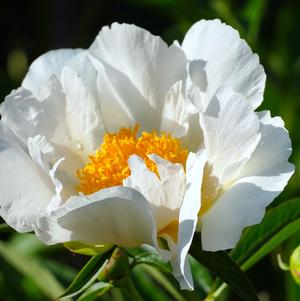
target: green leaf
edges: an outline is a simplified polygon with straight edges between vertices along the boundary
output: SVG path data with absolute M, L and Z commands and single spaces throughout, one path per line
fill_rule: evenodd
M 247 260 L 242 264 L 241 268 L 246 271 L 261 259 L 268 254 L 278 246 L 292 235 L 300 231 L 300 219 L 297 220 L 289 224 L 271 238 L 260 248 Z
M 96 300 L 99 296 L 101 296 L 110 290 L 113 286 L 112 284 L 104 282 L 97 282 L 88 288 L 78 299 L 78 301 L 92 301 Z
M 100 274 L 102 272 L 112 253 L 112 249 L 111 251 L 103 255 L 98 255 L 91 258 L 88 262 L 78 274 L 70 285 L 61 297 L 60 301 L 61 300 L 65 300 L 73 297 L 81 293 L 92 285 L 96 280 Z
M 172 296 L 172 300 L 177 301 L 183 301 L 185 300 L 183 297 L 173 285 L 170 281 L 162 272 L 155 268 L 150 265 L 148 265 L 144 264 L 143 266 L 142 264 L 142 270 L 144 270 L 144 272 L 150 275 L 153 279 L 154 280 Z
M 196 260 L 192 257 L 190 255 L 189 260 L 190 266 L 191 268 L 194 281 L 195 290 L 197 291 L 201 290 L 201 294 L 203 290 L 204 294 L 208 294 L 213 288 L 213 278 L 212 276 L 207 269 Z
M 47 246 L 38 239 L 35 234 L 29 233 L 18 233 L 14 235 L 13 235 L 9 242 L 9 245 L 21 253 L 26 255 L 33 256 L 42 253 L 42 252 L 53 248 L 48 246 Z
M 152 266 L 166 273 L 171 273 L 171 266 L 169 262 L 165 262 L 161 257 L 159 254 L 152 252 L 154 253 L 145 252 L 144 250 L 144 252 L 137 255 L 135 257 L 134 263 L 135 265 L 144 263 Z
M 243 265 L 243 269 L 248 269 L 255 263 L 289 237 L 297 231 L 299 230 L 300 208 L 300 198 L 296 198 L 280 204 L 280 205 L 273 209 L 269 210 L 260 224 L 251 227 L 246 230 L 236 247 L 231 251 L 230 255 L 238 264 Z
M 63 287 L 59 283 L 52 274 L 52 273 L 40 264 L 37 260 L 30 256 L 25 255 L 16 250 L 6 243 L 0 241 L 0 255 L 19 272 L 24 275 L 31 278 L 42 293 L 52 299 L 56 299 L 63 291 Z
M 248 30 L 248 37 L 250 40 L 255 42 L 258 36 L 263 15 L 264 15 L 265 9 L 267 2 L 267 0 L 248 0 L 245 7 L 242 12 L 242 14 L 247 20 L 249 25 Z
M 214 0 L 210 2 L 210 4 L 213 10 L 218 14 L 221 19 L 232 26 L 239 31 L 240 35 L 243 37 L 247 36 L 246 35 L 245 30 L 243 26 L 232 11 L 229 5 L 226 1 L 218 0 Z
M 259 300 L 255 291 L 250 281 L 246 275 L 239 267 L 230 257 L 225 251 L 209 252 L 202 250 L 201 244 L 201 240 L 200 235 L 196 233 L 192 244 L 190 249 L 190 253 L 195 259 L 223 281 L 230 287 L 234 290 L 236 294 L 240 296 L 244 301 L 257 301 Z
M 169 297 L 167 293 L 163 290 L 162 290 L 160 285 L 153 281 L 151 276 L 147 273 L 145 273 L 144 266 L 145 265 L 137 265 L 132 271 L 132 275 L 133 281 L 137 289 L 141 296 L 144 300 L 152 300 L 169 301 Z

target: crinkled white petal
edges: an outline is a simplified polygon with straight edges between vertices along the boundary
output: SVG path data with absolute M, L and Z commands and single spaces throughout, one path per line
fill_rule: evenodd
M 99 34 L 89 50 L 91 55 L 91 59 L 99 73 L 98 78 L 99 97 L 104 120 L 107 125 L 109 130 L 113 130 L 136 123 L 140 123 L 147 131 L 157 127 L 157 122 L 160 122 L 162 107 L 163 107 L 165 95 L 177 81 L 186 79 L 186 59 L 182 50 L 178 47 L 173 45 L 169 47 L 162 41 L 160 37 L 155 36 L 143 29 L 133 25 L 113 23 L 111 27 L 103 27 Z M 117 122 L 119 117 L 125 123 L 119 125 Z M 111 116 L 117 116 L 112 119 Z
M 60 84 L 56 78 L 52 77 L 48 83 L 47 90 L 49 92 L 45 98 L 40 99 L 34 95 L 31 91 L 21 87 L 21 88 L 12 91 L 5 99 L 4 103 L 1 104 L 0 111 L 2 118 L 1 122 L 5 123 L 23 142 L 26 146 L 28 138 L 39 134 L 45 136 L 49 139 L 53 139 L 53 136 L 57 135 L 56 130 L 57 125 L 63 121 L 64 116 L 65 98 Z
M 204 250 L 214 251 L 224 249 L 233 248 L 239 239 L 244 227 L 258 223 L 261 221 L 265 212 L 265 207 L 273 201 L 283 190 L 294 171 L 294 166 L 287 161 L 291 153 L 291 143 L 287 132 L 282 121 L 279 117 L 271 118 L 269 113 L 263 112 L 258 114 L 260 118 L 260 131 L 262 135 L 262 139 L 248 162 L 244 167 L 240 174 L 240 178 L 215 204 L 202 218 L 202 246 Z
M 149 203 L 155 219 L 158 231 L 160 231 L 173 221 L 178 220 L 179 209 L 181 205 L 185 192 L 186 187 L 185 178 L 185 174 L 182 165 L 178 164 L 174 164 L 155 155 L 149 155 L 150 159 L 154 161 L 157 165 L 160 178 L 154 173 L 148 169 L 142 158 L 136 155 L 134 155 L 129 158 L 128 163 L 131 170 L 131 175 L 124 180 L 124 186 L 133 188 L 142 193 Z
M 55 189 L 50 177 L 39 164 L 34 162 L 30 156 L 20 147 L 14 137 L 9 130 L 5 128 L 3 124 L 0 124 L 0 163 L 1 167 L 0 180 L 1 184 L 0 189 L 0 214 L 9 225 L 20 232 L 25 232 L 32 231 L 32 224 L 35 223 L 37 218 L 45 213 L 47 205 L 55 194 Z
M 28 138 L 28 150 L 30 155 L 34 162 L 36 162 L 49 176 L 55 188 L 55 193 L 48 204 L 47 209 L 50 212 L 63 204 L 63 201 L 61 197 L 61 193 L 63 189 L 62 183 L 56 178 L 55 174 L 58 168 L 61 163 L 66 158 L 61 158 L 51 166 L 50 162 L 54 161 L 55 156 L 53 147 L 47 140 L 44 136 L 38 135 L 37 136 Z
M 60 166 L 59 170 L 60 178 L 64 188 L 65 194 L 69 196 L 77 191 L 75 190 L 76 176 L 76 169 L 84 162 L 82 156 L 82 151 L 78 151 L 66 124 L 66 99 L 62 89 L 61 85 L 55 77 L 52 77 L 48 84 L 48 96 L 43 99 L 39 99 L 30 91 L 23 88 L 19 88 L 6 97 L 5 102 L 1 104 L 0 111 L 2 118 L 1 122 L 10 128 L 14 133 L 23 143 L 26 148 L 28 139 L 39 135 L 46 137 L 47 139 L 55 149 L 55 156 L 51 162 L 54 165 L 62 156 L 67 158 Z
M 176 250 L 176 260 L 173 264 L 173 267 L 175 276 L 179 282 L 182 289 L 186 289 L 193 290 L 193 280 L 188 260 L 188 252 L 192 242 L 198 219 L 198 215 L 201 205 L 201 190 L 199 186 L 202 181 L 204 167 L 207 159 L 206 152 L 202 150 L 195 154 L 190 152 L 187 162 L 187 170 L 186 174 L 187 178 L 187 185 L 188 187 L 181 206 L 179 216 L 179 228 L 177 245 Z
M 69 68 L 62 69 L 61 83 L 53 76 L 48 83 L 48 93 L 46 97 L 41 99 L 33 95 L 31 91 L 21 88 L 11 93 L 5 100 L 0 109 L 2 116 L 2 120 L 23 142 L 25 146 L 29 137 L 33 137 L 39 135 L 45 136 L 54 148 L 56 156 L 51 163 L 53 164 L 62 157 L 67 158 L 59 167 L 58 176 L 63 184 L 65 197 L 69 197 L 72 194 L 76 193 L 75 187 L 77 183 L 76 170 L 83 165 L 88 155 L 96 149 L 101 143 L 104 131 L 101 114 L 98 109 L 98 104 L 96 99 L 87 89 L 75 71 Z
M 241 94 L 234 92 L 231 88 L 225 87 L 221 87 L 210 101 L 204 114 L 200 113 L 200 124 L 203 131 L 204 139 L 204 144 L 207 151 L 208 161 L 212 168 L 213 175 L 216 176 L 221 184 L 226 185 L 235 180 L 241 170 L 251 156 L 259 141 L 261 136 L 259 132 L 259 120 L 250 104 L 245 99 Z
M 51 215 L 42 217 L 34 229 L 38 237 L 47 244 L 52 244 L 73 241 L 80 241 L 85 243 L 98 244 L 115 244 L 127 247 L 139 246 L 144 243 L 155 246 L 156 242 L 153 239 L 156 229 L 153 217 L 149 209 L 147 201 L 140 193 L 133 189 L 126 187 L 114 187 L 101 190 L 89 196 L 80 195 L 71 197 L 66 204 L 55 211 Z
M 251 49 L 244 40 L 240 38 L 238 31 L 218 20 L 201 20 L 193 25 L 186 34 L 182 44 L 182 47 L 190 61 L 199 60 L 207 62 L 205 68 L 207 79 L 201 79 L 201 83 L 207 80 L 207 89 L 203 89 L 204 98 L 201 100 L 206 104 L 220 86 L 224 85 L 233 87 L 234 90 L 244 95 L 250 102 L 254 108 L 258 107 L 261 103 L 263 99 L 263 94 L 265 85 L 266 75 L 257 55 L 252 53 Z
M 53 50 L 46 53 L 37 58 L 30 66 L 29 70 L 22 83 L 22 86 L 27 89 L 32 91 L 37 96 L 42 97 L 45 93 L 45 87 L 49 79 L 54 75 L 60 81 L 63 69 L 67 66 L 79 74 L 85 85 L 90 91 L 92 93 L 96 95 L 95 85 L 96 77 L 96 71 L 88 58 L 87 51 L 82 49 L 60 49 L 58 50 Z

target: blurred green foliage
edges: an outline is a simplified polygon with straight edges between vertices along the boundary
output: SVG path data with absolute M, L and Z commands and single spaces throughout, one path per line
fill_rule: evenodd
M 284 120 L 292 138 L 293 146 L 292 161 L 300 167 L 300 131 L 298 127 L 300 120 L 300 34 L 299 20 L 300 1 L 296 0 L 283 1 L 277 0 L 248 0 L 244 1 L 230 0 L 213 0 L 209 1 L 193 0 L 81 0 L 9 1 L 0 1 L 0 27 L 2 31 L 0 53 L 0 99 L 19 86 L 30 62 L 39 55 L 53 48 L 72 47 L 88 47 L 102 26 L 115 21 L 133 23 L 145 28 L 156 34 L 161 35 L 169 44 L 174 40 L 181 41 L 188 28 L 199 19 L 219 18 L 236 28 L 258 54 L 267 74 L 267 83 L 264 102 L 260 109 L 271 110 L 273 116 L 280 115 Z M 31 234 L 18 234 L 4 225 L 0 225 L 0 300 L 8 301 L 23 300 L 54 300 L 73 279 L 78 271 L 88 259 L 84 256 L 74 255 L 61 247 L 45 247 Z M 191 258 L 192 267 L 196 285 L 195 292 L 180 292 L 176 281 L 170 276 L 143 264 L 134 269 L 133 278 L 136 286 L 145 300 L 201 300 L 212 287 L 212 276 Z M 300 235 L 296 235 L 251 269 L 248 274 L 260 294 L 262 300 L 295 301 L 300 300 L 300 288 L 295 284 L 290 275 L 280 270 L 277 264 L 276 255 L 279 251 L 284 258 L 288 259 L 293 250 L 300 242 Z M 278 204 L 290 198 L 300 196 L 300 174 L 297 168 L 296 172 L 285 191 L 273 204 Z M 98 300 L 108 300 L 123 301 L 130 300 L 117 288 Z M 227 293 L 220 301 L 228 296 L 230 300 L 238 300 L 236 296 Z

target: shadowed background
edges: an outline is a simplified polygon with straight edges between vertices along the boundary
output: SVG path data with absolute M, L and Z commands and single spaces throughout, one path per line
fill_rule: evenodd
M 49 50 L 60 48 L 87 48 L 92 42 L 102 26 L 117 22 L 133 23 L 163 37 L 166 42 L 170 43 L 174 40 L 181 41 L 188 28 L 196 21 L 203 18 L 209 19 L 218 18 L 238 29 L 241 35 L 251 46 L 254 52 L 258 53 L 267 73 L 267 83 L 264 103 L 259 109 L 271 110 L 272 116 L 279 115 L 283 118 L 290 133 L 293 145 L 292 161 L 298 166 L 300 165 L 300 37 L 299 16 L 300 8 L 300 1 L 258 0 L 237 1 L 163 0 L 48 0 L 40 1 L 28 0 L 24 1 L 4 0 L 0 2 L 0 36 L 1 40 L 0 55 L 0 103 L 9 92 L 19 86 L 30 63 L 40 55 Z M 31 235 L 19 235 L 3 226 L 0 230 L 0 300 L 52 300 L 50 293 L 68 285 L 77 271 L 87 259 L 82 256 L 74 255 L 60 247 L 46 248 Z M 290 240 L 263 260 L 248 273 L 263 300 L 293 301 L 300 300 L 300 289 L 293 282 L 288 274 L 279 270 L 275 256 L 279 251 L 286 261 L 292 250 L 300 243 L 300 234 Z M 178 295 L 176 284 L 173 279 L 160 279 L 151 272 L 140 269 L 135 274 L 137 284 L 146 300 L 198 300 L 199 296 L 195 294 Z M 297 169 L 287 188 L 275 203 L 300 195 L 300 175 Z M 28 257 L 35 261 L 37 268 L 44 268 L 46 275 L 38 280 L 36 276 L 40 270 L 32 268 L 33 272 L 28 271 L 26 266 L 19 268 L 18 262 L 26 261 Z M 100 300 L 126 300 L 117 290 Z M 165 283 L 174 284 L 175 288 L 171 291 L 165 288 Z M 55 285 L 48 279 L 54 276 L 58 281 Z M 231 295 L 228 300 L 238 300 L 237 296 Z M 10 256 L 16 249 L 17 253 L 13 260 Z M 199 277 L 206 277 L 198 271 Z

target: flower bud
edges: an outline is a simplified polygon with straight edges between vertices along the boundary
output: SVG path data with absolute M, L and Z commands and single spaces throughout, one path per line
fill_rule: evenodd
M 293 252 L 290 258 L 290 270 L 293 277 L 297 284 L 300 284 L 300 244 Z

